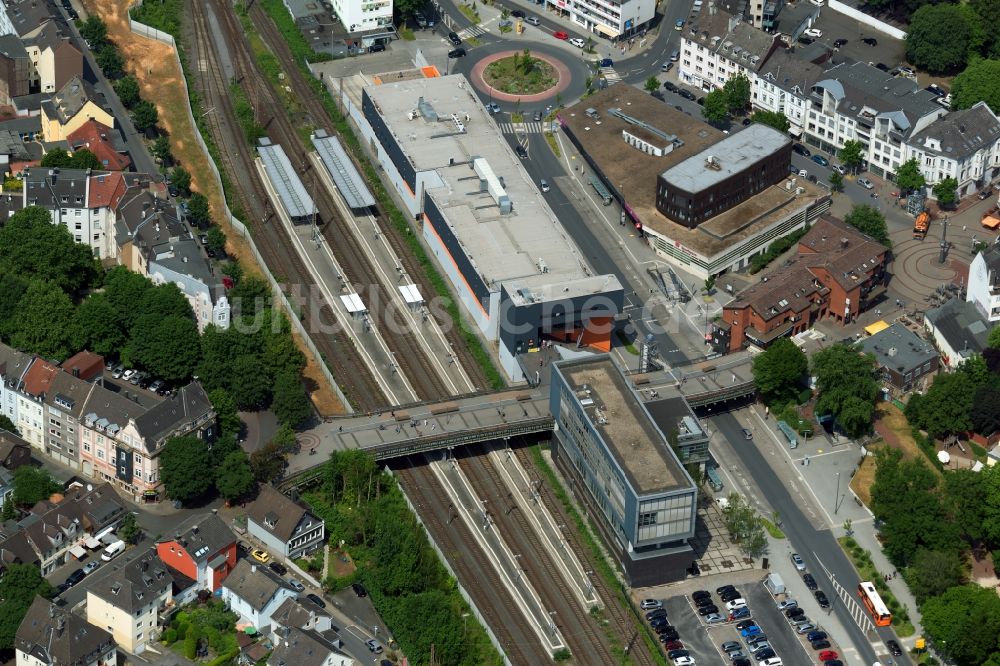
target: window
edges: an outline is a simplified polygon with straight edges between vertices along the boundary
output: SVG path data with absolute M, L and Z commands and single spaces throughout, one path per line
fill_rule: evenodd
M 105 458 L 104 451 L 102 450 L 98 450 L 97 452 L 97 456 L 98 458 L 103 460 Z
M 85 443 L 83 448 L 85 452 L 89 452 L 91 451 L 91 447 L 89 443 Z
M 639 527 L 643 527 L 653 525 L 655 525 L 657 521 L 657 512 L 647 512 L 639 515 L 639 519 L 638 523 Z

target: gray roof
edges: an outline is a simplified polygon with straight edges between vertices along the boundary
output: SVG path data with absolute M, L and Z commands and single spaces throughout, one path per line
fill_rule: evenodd
M 168 437 L 178 430 L 193 428 L 193 424 L 214 415 L 214 411 L 206 393 L 199 382 L 195 381 L 178 390 L 173 396 L 150 409 L 134 421 L 137 429 L 146 440 L 147 447 L 152 453 Z
M 255 563 L 248 559 L 242 559 L 225 579 L 222 585 L 243 600 L 258 612 L 264 609 L 281 589 L 294 591 L 287 582 L 264 565 Z
M 49 119 L 58 119 L 60 123 L 64 124 L 77 115 L 88 101 L 92 101 L 103 109 L 106 105 L 103 96 L 99 95 L 89 83 L 77 76 L 73 76 L 65 83 L 61 89 L 54 94 L 48 102 L 43 102 L 42 107 Z
M 766 65 L 759 74 L 765 81 L 785 91 L 792 92 L 794 88 L 798 88 L 797 96 L 806 96 L 814 84 L 823 77 L 824 70 L 822 66 L 811 60 L 808 55 L 792 49 L 778 49 L 768 60 Z
M 716 8 L 709 2 L 702 12 L 700 17 L 690 23 L 685 34 L 685 38 L 740 65 L 750 71 L 759 71 L 764 65 L 769 55 L 775 47 L 777 36 L 766 33 L 720 9 Z
M 221 285 L 221 280 L 214 271 L 208 259 L 202 254 L 200 243 L 189 234 L 184 237 L 180 237 L 175 242 L 158 244 L 153 250 L 153 255 L 149 259 L 150 264 L 158 264 L 177 273 L 191 277 L 207 286 L 215 294 L 217 286 Z
M 28 55 L 21 40 L 15 34 L 8 34 L 4 35 L 0 35 L 0 54 L 9 58 L 28 58 Z
M 37 167 L 32 167 L 24 170 L 24 186 L 27 205 L 36 205 L 51 209 L 62 207 L 87 208 L 87 185 L 88 171 L 80 169 L 68 169 Z
M 305 597 L 288 597 L 271 615 L 272 623 L 288 629 L 301 629 L 312 622 L 316 617 L 331 617 L 327 611 Z
M 0 129 L 0 154 L 9 156 L 13 159 L 29 159 L 29 154 L 23 140 L 18 133 L 14 132 L 9 129 Z
M 260 489 L 258 496 L 252 504 L 247 507 L 246 511 L 249 518 L 269 531 L 283 543 L 287 543 L 292 537 L 305 516 L 310 515 L 306 508 L 301 506 L 270 485 L 262 485 Z M 313 521 L 317 523 L 321 522 L 319 518 L 311 516 Z
M 662 177 L 672 185 L 692 193 L 705 190 L 727 179 L 786 147 L 792 142 L 786 135 L 768 126 L 755 122 L 742 130 L 726 137 L 720 141 L 663 172 Z M 713 159 L 718 168 L 708 168 L 709 157 Z
M 287 635 L 275 648 L 267 662 L 268 666 L 322 666 L 325 662 L 330 653 L 341 654 L 332 644 L 315 631 L 309 630 L 301 630 L 296 628 L 289 631 Z
M 36 597 L 16 632 L 15 646 L 18 651 L 29 654 L 44 664 L 55 666 L 84 666 L 95 662 L 115 645 L 112 635 L 103 629 L 90 624 L 81 617 L 40 597 Z
M 980 101 L 971 108 L 950 113 L 913 136 L 911 140 L 912 145 L 927 153 L 941 155 L 947 158 L 958 159 L 966 158 L 981 150 L 988 149 L 1000 139 L 1000 121 L 984 101 Z
M 36 0 L 6 0 L 6 12 L 18 36 L 23 36 L 35 30 L 42 25 L 51 20 L 47 3 Z
M 215 514 L 196 516 L 179 528 L 177 534 L 182 546 L 196 562 L 214 555 L 224 548 L 236 542 L 236 537 L 222 518 Z
M 0 223 L 8 219 L 10 216 L 19 211 L 24 207 L 22 193 L 11 193 L 7 192 L 0 194 Z
M 990 286 L 997 286 L 1000 282 L 1000 244 L 994 242 L 984 251 L 980 252 L 987 268 L 987 281 Z
M 46 404 L 70 415 L 75 418 L 79 418 L 89 395 L 95 389 L 95 385 L 78 377 L 74 377 L 68 370 L 54 375 L 44 398 Z
M 355 209 L 361 209 L 375 206 L 375 199 L 369 190 L 365 181 L 344 149 L 337 136 L 328 136 L 325 130 L 317 129 L 311 137 L 312 141 L 323 164 L 350 208 Z
M 945 111 L 936 101 L 936 95 L 919 87 L 917 83 L 905 77 L 895 77 L 866 63 L 858 62 L 844 62 L 827 69 L 822 79 L 815 83 L 814 87 L 828 90 L 837 101 L 838 111 L 844 116 L 858 118 L 869 109 L 877 116 L 890 118 L 903 135 L 909 135 L 917 120 L 932 114 L 945 115 Z
M 4 129 L 9 130 L 19 135 L 33 133 L 41 133 L 41 119 L 39 115 L 34 116 L 13 118 L 0 121 L 0 129 Z M 17 97 L 14 102 L 17 106 Z
M 99 386 L 90 394 L 81 411 L 83 421 L 89 428 L 98 423 L 113 437 L 133 420 L 145 413 L 149 408 L 148 404 L 144 405 L 131 398 L 133 393 L 138 397 L 138 391 L 130 392 L 126 395 Z
M 268 138 L 264 137 L 259 140 L 257 150 L 271 184 L 274 188 L 290 218 L 301 218 L 311 216 L 315 210 L 313 201 L 307 192 L 298 175 L 281 146 L 277 144 L 272 144 Z
M 901 324 L 897 323 L 862 341 L 861 346 L 862 351 L 874 356 L 879 367 L 889 368 L 903 374 L 914 370 L 938 356 L 937 352 L 931 345 L 916 334 Z
M 151 548 L 139 557 L 125 563 L 123 557 L 105 564 L 87 578 L 87 590 L 115 607 L 131 614 L 136 610 L 146 606 L 170 589 L 173 579 L 169 569 L 159 558 L 155 549 Z
M 939 335 L 945 339 L 950 347 L 960 353 L 965 349 L 970 353 L 981 353 L 987 346 L 990 327 L 981 313 L 974 303 L 956 298 L 951 299 L 939 307 L 928 309 L 925 313 L 925 319 L 935 327 Z

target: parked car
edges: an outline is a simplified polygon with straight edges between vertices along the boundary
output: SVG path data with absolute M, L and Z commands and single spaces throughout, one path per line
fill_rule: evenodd
M 726 618 L 721 615 L 717 613 L 711 613 L 703 618 L 706 624 L 713 624 L 722 623 L 726 622 Z
M 811 157 L 812 161 L 822 166 L 829 166 L 829 160 L 823 156 L 818 154 Z
M 788 598 L 777 603 L 777 609 L 780 611 L 784 611 L 789 609 L 798 607 L 798 604 L 796 600 L 791 598 Z
M 685 22 L 683 19 L 677 19 L 674 26 L 675 30 L 679 31 L 683 29 Z
M 88 574 L 82 569 L 77 569 L 70 574 L 67 578 L 65 582 L 72 586 L 78 584 Z
M 751 118 L 749 117 L 743 119 L 741 123 L 744 127 L 748 126 L 753 122 Z
M 848 43 L 848 39 L 846 39 L 841 38 L 834 41 L 834 48 L 838 49 L 843 47 L 844 46 Z
M 811 153 L 808 148 L 806 148 L 803 144 L 797 143 L 793 145 L 793 152 L 794 152 L 802 156 L 809 157 Z
M 371 639 L 366 641 L 366 645 L 371 653 L 379 654 L 383 652 L 383 648 L 379 642 L 373 639 Z
M 834 660 L 823 661 L 823 666 L 844 666 L 843 662 L 838 659 Z
M 828 638 L 827 633 L 822 631 L 816 630 L 811 631 L 807 632 L 806 640 L 812 641 L 823 640 Z
M 287 568 L 282 564 L 276 561 L 272 561 L 268 565 L 270 569 L 279 575 L 283 575 L 287 574 Z
M 691 655 L 687 650 L 679 649 L 675 650 L 668 651 L 667 655 L 669 659 L 675 660 L 681 657 L 687 657 Z
M 696 663 L 693 657 L 687 656 L 682 656 L 672 660 L 674 665 L 675 666 L 695 666 Z
M 811 642 L 811 645 L 814 650 L 825 650 L 831 647 L 830 641 L 823 639 L 825 640 L 815 641 Z M 822 656 L 823 653 L 820 653 L 820 660 L 825 660 Z M 837 653 L 832 653 L 835 655 Z
M 750 617 L 750 609 L 747 607 L 742 607 L 734 610 L 730 615 L 730 620 L 737 620 Z
M 538 18 L 533 16 L 528 16 L 530 17 L 525 18 L 525 22 L 537 27 L 541 24 Z
M 732 666 L 752 666 L 752 662 L 746 658 L 739 658 L 732 661 Z
M 367 50 L 371 53 L 382 52 L 386 51 L 386 45 L 380 42 L 371 45 Z
M 793 564 L 798 571 L 806 571 L 806 566 L 804 561 L 798 553 L 791 553 L 790 557 Z
M 553 37 L 560 40 L 568 40 L 569 37 L 567 32 L 562 31 L 553 31 Z
M 121 378 L 125 380 L 129 380 L 136 372 L 136 370 L 132 369 L 127 369 L 121 374 Z
M 352 589 L 358 598 L 365 597 L 368 595 L 367 591 L 363 584 L 356 582 L 352 584 Z
M 717 614 L 719 611 L 718 607 L 714 605 L 706 605 L 708 606 L 703 606 L 698 609 L 698 614 L 703 617 L 712 614 Z
M 674 63 L 670 61 L 666 61 L 661 67 L 661 71 L 664 72 L 668 72 L 673 68 L 674 64 Z
M 790 620 L 791 626 L 796 627 L 812 623 L 811 619 L 804 615 L 791 619 Z
M 522 10 L 516 9 L 512 11 L 511 12 L 511 16 L 515 18 L 521 18 L 521 19 L 525 18 L 525 14 Z
M 729 652 L 734 650 L 738 650 L 742 647 L 740 643 L 736 641 L 727 641 L 722 643 L 720 647 L 723 652 Z
M 823 34 L 822 30 L 815 28 L 810 28 L 803 31 L 803 34 L 809 37 L 816 38 L 822 38 Z
M 465 49 L 461 47 L 452 50 L 448 52 L 448 58 L 454 59 L 464 57 L 468 54 Z
M 658 640 L 662 643 L 666 643 L 672 641 L 679 640 L 679 635 L 675 628 L 674 630 L 664 632 L 659 634 Z
M 863 38 L 861 41 L 865 44 L 869 46 L 874 47 L 878 45 L 877 39 L 868 37 L 870 38 Z
M 165 383 L 162 379 L 156 379 L 148 387 L 150 391 L 155 392 L 159 391 L 161 387 L 163 387 Z
M 100 567 L 101 561 L 95 559 L 85 565 L 82 569 L 84 575 L 88 575 Z
M 814 591 L 818 588 L 817 584 L 813 575 L 809 573 L 805 573 L 802 577 L 805 584 L 810 591 Z
M 890 68 L 885 64 L 880 62 L 875 64 L 875 68 L 885 72 L 888 72 Z
M 306 597 L 321 608 L 326 608 L 326 602 L 322 598 L 317 595 L 313 593 L 308 593 Z
M 586 45 L 586 42 L 581 38 L 575 37 L 569 39 L 568 42 L 575 47 L 583 49 Z
M 875 187 L 871 182 L 871 181 L 866 178 L 858 178 L 858 184 L 866 189 L 871 190 Z
M 805 611 L 799 607 L 795 606 L 797 607 L 790 608 L 784 611 L 785 616 L 790 619 L 804 615 Z
M 747 607 L 747 601 L 741 597 L 738 597 L 726 603 L 727 610 L 731 611 L 735 611 L 736 609 L 743 608 Z
M 830 602 L 826 594 L 822 590 L 818 590 L 813 593 L 816 599 L 822 609 L 826 609 L 830 608 Z
M 843 175 L 847 175 L 847 168 L 842 165 L 831 165 L 831 170 L 835 171 Z
M 765 640 L 748 643 L 748 647 L 753 654 L 756 655 L 763 651 L 767 650 L 772 649 L 770 643 Z
M 289 585 L 295 590 L 300 593 L 304 591 L 305 589 L 304 585 L 298 580 L 293 578 L 288 580 Z
M 827 661 L 837 659 L 839 656 L 837 652 L 830 650 L 826 650 L 819 653 L 818 657 L 820 661 Z
M 738 631 L 741 631 L 749 627 L 756 625 L 755 621 L 751 620 L 747 620 L 737 623 L 735 626 Z
M 812 38 L 804 35 L 798 38 L 798 43 L 805 45 L 811 45 L 816 41 Z
M 651 621 L 658 617 L 667 617 L 667 611 L 661 607 L 662 608 L 656 608 L 646 613 L 646 617 L 647 621 Z
M 737 599 L 741 599 L 741 593 L 736 590 L 732 590 L 725 593 L 719 596 L 725 602 L 730 602 Z
M 453 32 L 449 32 L 448 37 L 452 44 L 456 46 L 460 46 L 462 44 L 462 40 L 455 31 L 451 31 Z
M 678 94 L 686 99 L 693 101 L 697 98 L 693 93 L 688 90 L 684 89 L 680 89 Z
M 796 628 L 796 632 L 801 635 L 802 634 L 808 634 L 816 629 L 816 626 L 812 624 L 805 624 Z
M 664 643 L 663 646 L 665 650 L 685 649 L 682 642 L 678 640 L 672 640 Z
M 761 650 L 755 654 L 754 653 L 754 658 L 759 662 L 757 663 L 765 662 L 776 657 L 776 654 L 773 649 L 769 648 L 767 649 Z
M 670 92 L 677 92 L 677 87 L 672 82 L 668 81 L 666 81 L 663 85 L 664 89 Z

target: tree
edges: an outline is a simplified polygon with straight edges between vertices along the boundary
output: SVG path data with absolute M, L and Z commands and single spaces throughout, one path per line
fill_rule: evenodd
M 29 282 L 12 272 L 0 272 L 0 339 L 9 341 L 14 329 L 14 315 L 22 297 L 27 289 Z
M 832 171 L 829 178 L 829 182 L 832 190 L 835 192 L 839 192 L 843 190 L 844 179 L 841 173 L 837 171 Z
M 971 584 L 950 588 L 939 596 L 928 599 L 921 609 L 924 628 L 933 640 L 937 651 L 954 660 L 960 666 L 977 666 L 986 662 L 988 657 L 998 649 L 997 635 L 1000 630 L 1000 598 L 993 589 Z
M 911 564 L 904 573 L 904 577 L 919 604 L 932 597 L 942 594 L 949 588 L 963 584 L 965 579 L 961 561 L 953 552 L 943 552 L 924 549 L 919 549 L 914 556 Z
M 247 455 L 241 448 L 230 453 L 224 458 L 216 471 L 216 487 L 221 497 L 231 502 L 247 495 L 253 488 L 255 483 L 254 474 Z
M 888 246 L 890 242 L 885 218 L 880 211 L 866 204 L 855 205 L 844 219 L 844 221 L 878 242 Z
M 10 418 L 3 414 L 0 414 L 0 429 L 5 430 L 16 435 L 20 436 L 20 432 L 16 425 Z
M 979 25 L 985 28 L 983 50 L 983 54 L 994 58 L 1000 55 L 1000 0 L 971 0 L 970 5 L 977 15 Z
M 970 108 L 980 101 L 985 101 L 990 108 L 996 113 L 1000 112 L 1000 60 L 990 59 L 974 59 L 967 68 L 954 79 L 951 92 L 952 96 L 952 106 L 956 109 L 966 109 Z
M 122 331 L 131 331 L 136 319 L 145 311 L 136 305 L 142 303 L 145 293 L 154 287 L 153 283 L 143 275 L 133 272 L 123 266 L 116 266 L 107 272 L 104 281 L 104 295 L 116 313 L 117 320 Z
M 819 396 L 815 408 L 816 415 L 833 414 L 848 434 L 857 436 L 867 431 L 874 417 L 874 405 L 878 392 L 878 386 L 875 379 L 875 365 L 873 357 L 860 354 L 853 345 L 836 344 L 819 351 L 812 358 L 812 373 L 815 377 Z M 842 414 L 848 419 L 851 427 L 840 421 Z
M 255 480 L 260 483 L 268 483 L 279 478 L 282 474 L 286 464 L 283 447 L 273 439 L 263 447 L 251 453 L 249 459 Z
M 216 412 L 218 425 L 222 433 L 227 434 L 240 435 L 242 432 L 244 425 L 239 416 L 235 401 L 231 397 L 228 392 L 221 388 L 217 388 L 209 393 L 209 398 L 212 405 Z
M 235 287 L 230 291 L 229 298 L 233 308 L 233 312 L 243 316 L 253 317 L 260 309 L 270 308 L 271 289 L 269 284 L 262 278 L 253 275 L 243 277 L 237 281 Z
M 128 362 L 139 365 L 153 374 L 169 382 L 180 382 L 187 379 L 192 375 L 200 357 L 199 336 L 196 323 L 189 318 L 175 315 L 160 318 L 155 314 L 142 316 L 136 323 L 134 331 L 123 353 Z
M 647 92 L 651 93 L 659 89 L 660 85 L 659 81 L 656 76 L 651 76 L 647 78 L 644 84 L 644 88 Z
M 165 166 L 172 162 L 172 155 L 170 149 L 168 136 L 160 134 L 153 143 L 151 149 L 153 156 L 161 161 Z
M 751 99 L 752 85 L 749 79 L 746 75 L 742 73 L 730 78 L 724 84 L 722 89 L 726 96 L 728 111 L 731 113 L 742 114 L 749 108 Z
M 90 44 L 91 48 L 97 48 L 107 41 L 107 29 L 106 25 L 102 19 L 95 15 L 90 15 L 87 19 L 80 24 L 79 29 L 80 36 Z
M 858 141 L 852 140 L 848 140 L 840 151 L 840 156 L 842 163 L 854 171 L 861 166 L 864 160 L 864 146 Z
M 169 497 L 187 504 L 202 498 L 212 488 L 214 479 L 211 471 L 213 467 L 213 457 L 205 442 L 194 436 L 173 437 L 168 440 L 161 454 L 160 465 L 161 477 Z
M 970 415 L 976 390 L 975 385 L 967 374 L 957 372 L 953 373 L 942 373 L 936 376 L 933 383 L 920 403 L 917 425 L 928 432 L 931 437 L 939 438 L 952 433 L 964 432 L 972 428 Z
M 67 293 L 74 294 L 93 284 L 98 274 L 98 266 L 88 245 L 76 244 L 65 225 L 53 225 L 51 214 L 46 209 L 35 206 L 29 206 L 13 214 L 0 228 L 0 273 L 11 272 L 24 279 L 37 278 L 44 281 L 51 281 Z
M 947 470 L 943 477 L 943 490 L 944 504 L 952 520 L 968 540 L 977 541 L 983 536 L 989 502 L 988 493 L 988 482 L 986 476 L 970 469 Z
M 201 228 L 205 227 L 211 223 L 210 209 L 208 200 L 202 193 L 194 192 L 188 200 L 187 215 L 191 222 Z
M 953 205 L 957 200 L 957 191 L 958 183 L 956 179 L 950 177 L 942 180 L 933 186 L 932 191 L 940 206 L 947 208 Z
M 314 415 L 314 411 L 297 373 L 283 372 L 275 378 L 273 392 L 272 409 L 279 422 L 295 428 L 299 427 Z
M 38 565 L 17 563 L 7 565 L 3 576 L 0 580 L 0 609 L 0 649 L 8 651 L 14 647 L 15 636 L 18 628 L 31 605 L 38 595 L 48 600 L 54 596 L 55 590 L 41 574 Z
M 226 243 L 226 235 L 218 225 L 213 225 L 208 229 L 207 236 L 207 247 L 214 252 L 224 252 Z
M 155 315 L 162 318 L 173 316 L 185 318 L 195 321 L 195 316 L 188 300 L 175 283 L 164 283 L 143 291 L 138 306 L 135 304 L 131 307 L 138 307 L 140 317 L 147 315 Z
M 16 505 L 24 507 L 30 507 L 40 501 L 47 499 L 53 494 L 62 490 L 62 486 L 43 468 L 37 468 L 30 465 L 24 465 L 14 470 L 13 481 L 13 500 Z
M 126 342 L 126 335 L 119 322 L 118 314 L 104 293 L 92 293 L 76 309 L 71 333 L 72 347 L 78 350 L 87 349 L 104 356 L 117 354 Z
M 41 166 L 45 167 L 54 168 L 95 169 L 99 169 L 103 166 L 96 156 L 89 150 L 84 148 L 77 151 L 72 154 L 63 149 L 55 149 L 50 151 L 44 155 L 41 161 Z
M 756 386 L 764 402 L 769 405 L 779 404 L 794 401 L 800 389 L 802 379 L 808 371 L 808 361 L 804 352 L 788 338 L 781 338 L 770 345 L 766 351 L 753 357 L 752 371 Z
M 234 359 L 230 366 L 232 374 L 232 387 L 231 392 L 240 410 L 257 410 L 266 406 L 271 400 L 272 383 L 268 373 L 262 372 L 257 357 L 245 355 Z
M 989 332 L 987 342 L 988 347 L 992 349 L 1000 349 L 1000 326 L 994 326 Z
M 132 117 L 134 125 L 139 132 L 144 132 L 154 127 L 159 122 L 157 107 L 153 104 L 145 100 L 140 100 L 132 110 Z
M 708 122 L 717 124 L 725 122 L 728 118 L 728 98 L 725 92 L 720 89 L 711 91 L 705 96 L 702 114 Z
M 115 80 L 124 75 L 124 58 L 116 47 L 110 43 L 106 43 L 96 51 L 95 59 L 98 66 L 108 79 Z
M 53 282 L 32 281 L 21 300 L 14 317 L 11 345 L 19 349 L 59 361 L 65 360 L 71 353 L 71 334 L 75 312 L 73 304 L 67 295 Z
M 170 183 L 180 191 L 182 195 L 186 195 L 190 194 L 191 176 L 187 170 L 179 166 L 172 169 L 170 175 Z
M 17 517 L 17 509 L 12 499 L 8 496 L 6 500 L 3 503 L 2 510 L 0 510 L 0 520 L 6 521 L 13 520 Z
M 761 518 L 752 507 L 747 504 L 743 497 L 737 493 L 731 493 L 728 499 L 728 503 L 723 513 L 727 529 L 733 541 L 740 544 L 742 550 L 752 557 L 757 557 L 763 553 L 767 543 L 765 530 Z
M 912 64 L 933 74 L 942 74 L 951 73 L 961 70 L 966 64 L 972 30 L 966 16 L 957 5 L 943 4 L 928 4 L 921 7 L 912 15 L 906 40 L 906 59 Z
M 138 542 L 142 534 L 142 530 L 132 512 L 128 512 L 117 529 L 117 533 L 122 540 L 129 544 L 134 544 Z
M 136 78 L 127 74 L 114 83 L 114 89 L 122 104 L 128 109 L 132 109 L 140 100 L 140 89 L 139 84 Z
M 790 123 L 787 117 L 782 112 L 776 112 L 760 110 L 753 113 L 750 119 L 754 122 L 767 125 L 783 133 L 787 132 L 790 127 Z
M 918 161 L 915 157 L 901 164 L 896 173 L 896 181 L 901 190 L 905 192 L 915 191 L 924 187 L 926 183 L 925 179 L 920 170 Z
M 990 371 L 984 357 L 980 354 L 973 354 L 961 362 L 956 368 L 957 372 L 966 375 L 970 380 L 976 389 L 991 380 Z
M 997 390 L 995 386 L 984 385 L 977 388 L 973 398 L 972 405 L 969 415 L 973 430 L 981 435 L 988 436 L 1000 430 L 1000 401 L 996 400 Z

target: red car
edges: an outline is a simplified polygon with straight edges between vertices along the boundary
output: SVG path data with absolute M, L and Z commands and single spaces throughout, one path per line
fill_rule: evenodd
M 677 640 L 673 640 L 668 642 L 663 645 L 664 649 L 668 651 L 673 650 L 679 649 L 683 649 L 684 647 L 681 641 Z
M 557 31 L 553 33 L 553 35 L 556 39 L 563 40 L 567 40 L 568 38 L 568 33 L 567 33 L 563 31 Z
M 821 652 L 820 652 L 818 656 L 820 661 L 823 662 L 838 659 L 838 653 L 832 650 L 826 650 Z

